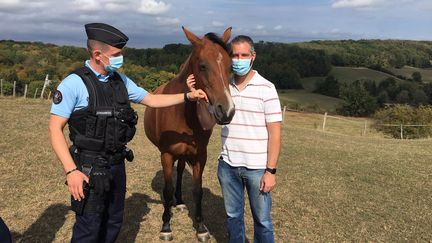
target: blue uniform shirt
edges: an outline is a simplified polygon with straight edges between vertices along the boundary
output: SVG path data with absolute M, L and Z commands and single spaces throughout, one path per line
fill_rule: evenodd
M 74 74 L 70 74 L 60 83 L 57 89 L 56 95 L 61 97 L 57 97 L 57 101 L 52 103 L 51 110 L 51 114 L 57 115 L 68 119 L 73 111 L 79 110 L 88 106 L 89 95 L 86 87 L 82 79 L 78 75 Z M 147 91 L 142 88 L 137 86 L 134 82 L 125 75 L 121 73 L 120 75 L 126 86 L 128 92 L 129 100 L 135 103 L 141 102 L 148 93 Z M 88 67 L 94 72 L 99 81 L 104 82 L 108 82 L 109 75 L 104 76 L 92 69 L 89 63 L 89 59 L 84 63 Z M 56 100 L 56 96 L 54 99 Z

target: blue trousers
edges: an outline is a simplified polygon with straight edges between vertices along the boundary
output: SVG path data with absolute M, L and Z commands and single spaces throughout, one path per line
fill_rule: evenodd
M 0 216 L 0 242 L 5 243 L 11 243 L 12 241 L 11 233 L 10 233 L 9 229 Z
M 82 215 L 76 215 L 76 221 L 73 227 L 73 232 L 71 242 L 81 243 L 94 242 L 115 242 L 120 231 L 123 220 L 124 206 L 126 187 L 126 182 L 125 163 L 120 163 L 122 164 L 113 165 L 110 170 L 113 176 L 113 181 L 111 190 L 108 195 L 105 210 L 101 213 L 85 213 Z
M 227 215 L 227 225 L 229 237 L 229 242 L 234 243 L 238 243 L 245 242 L 244 206 L 245 202 L 244 192 L 245 187 L 249 197 L 249 201 L 253 217 L 254 225 L 254 243 L 258 242 L 269 243 L 274 242 L 274 236 L 271 215 L 271 210 L 272 202 L 270 193 L 264 193 L 259 190 L 261 179 L 266 170 L 262 169 L 249 169 L 245 167 L 232 167 L 223 160 L 219 159 L 218 170 L 218 177 L 221 187 L 223 195 L 225 208 Z

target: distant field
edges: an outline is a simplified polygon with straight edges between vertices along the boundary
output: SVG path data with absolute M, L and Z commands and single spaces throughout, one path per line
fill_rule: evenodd
M 431 140 L 402 140 L 388 139 L 370 129 L 362 136 L 364 118 L 339 118 L 351 120 L 328 119 L 327 132 L 321 132 L 322 115 L 291 112 L 286 112 L 282 133 L 282 151 L 278 166 L 277 186 L 273 193 L 273 218 L 276 242 L 430 242 L 432 238 L 432 162 Z M 69 242 L 74 215 L 69 210 L 69 195 L 64 184 L 64 174 L 48 143 L 47 126 L 50 105 L 48 101 L 0 98 L 0 214 L 13 232 L 15 242 Z M 163 182 L 158 151 L 145 137 L 142 124 L 144 108 L 136 105 L 140 116 L 137 134 L 130 146 L 135 152 L 135 161 L 127 164 L 127 182 L 126 207 L 124 223 L 118 242 L 160 242 L 158 237 L 163 209 L 161 198 Z M 223 201 L 217 178 L 217 157 L 220 147 L 220 128 L 216 127 L 210 141 L 208 159 L 203 178 L 203 212 L 206 223 L 213 237 L 210 242 L 227 242 Z M 174 235 L 174 242 L 196 242 L 195 232 L 192 226 L 191 213 L 192 209 L 191 174 L 187 168 L 184 178 L 184 195 L 189 211 L 183 212 L 173 211 L 172 227 Z M 253 242 L 252 215 L 246 202 L 247 239 Z
M 323 112 L 327 111 L 330 112 L 334 112 L 338 106 L 340 106 L 342 100 L 335 98 L 326 96 L 319 94 L 313 93 L 303 90 L 284 90 L 279 92 L 279 96 L 281 101 L 281 105 L 284 105 L 290 108 L 300 110 L 306 110 L 319 112 Z
M 379 82 L 389 77 L 393 77 L 400 82 L 406 82 L 394 76 L 381 72 L 367 68 L 361 67 L 333 67 L 329 74 L 334 76 L 339 82 L 344 83 L 350 83 L 354 81 L 363 79 L 372 80 Z M 311 92 L 315 89 L 315 85 L 318 80 L 324 80 L 326 77 L 321 77 L 310 77 L 301 79 L 301 83 L 303 84 L 304 89 Z M 432 70 L 423 69 L 427 78 L 432 78 Z M 401 73 L 402 72 L 406 74 L 409 69 L 402 69 Z M 411 77 L 411 74 L 408 76 Z
M 366 68 L 358 67 L 333 67 L 331 71 L 330 70 L 330 75 L 332 75 L 336 77 L 340 82 L 352 82 L 361 79 L 368 79 L 372 80 L 381 81 L 389 77 L 395 77 L 386 73 L 385 73 L 370 69 Z M 403 81 L 397 78 L 396 78 L 396 80 Z
M 403 66 L 405 67 L 399 69 L 395 68 L 390 68 L 390 72 L 391 71 L 396 75 L 401 75 L 407 78 L 411 78 L 413 72 L 420 72 L 422 77 L 422 80 L 425 82 L 432 82 L 432 69 L 424 69 L 407 66 Z

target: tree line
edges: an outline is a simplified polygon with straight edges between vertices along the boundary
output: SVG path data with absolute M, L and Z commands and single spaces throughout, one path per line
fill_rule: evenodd
M 432 51 L 432 42 L 418 41 L 368 40 L 348 41 L 316 41 L 300 43 L 277 43 L 260 41 L 254 44 L 258 57 L 253 67 L 274 83 L 278 89 L 301 89 L 302 85 L 300 79 L 313 76 L 326 76 L 333 65 L 342 66 L 364 66 L 379 69 L 409 65 L 422 68 L 431 67 Z M 17 81 L 17 90 L 21 90 L 24 85 L 33 82 L 42 82 L 46 74 L 50 74 L 50 79 L 58 81 L 62 79 L 75 69 L 83 64 L 84 60 L 88 59 L 87 49 L 70 46 L 60 46 L 38 42 L 18 42 L 10 40 L 2 40 L 0 44 L 0 78 L 8 82 Z M 122 70 L 142 87 L 151 90 L 174 76 L 179 70 L 180 65 L 184 62 L 192 50 L 192 46 L 183 44 L 169 44 L 161 48 L 148 48 L 144 49 L 124 48 L 125 64 Z

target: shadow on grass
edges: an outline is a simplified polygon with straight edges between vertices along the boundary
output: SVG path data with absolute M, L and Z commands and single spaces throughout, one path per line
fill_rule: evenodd
M 203 187 L 203 193 L 202 206 L 204 221 L 213 238 L 218 242 L 228 242 L 225 225 L 226 219 L 223 199 L 221 196 L 213 194 L 210 189 Z M 188 210 L 188 216 L 195 222 L 195 207 L 193 202 L 192 189 L 192 176 L 186 168 L 183 174 L 183 181 L 182 188 L 183 198 Z M 164 182 L 163 171 L 159 170 L 155 175 L 152 181 L 152 189 L 159 194 L 163 203 L 163 192 Z M 175 183 L 176 170 L 174 167 L 173 172 L 173 180 Z M 172 225 L 173 233 L 175 238 L 175 226 Z M 172 213 L 176 213 L 176 209 L 172 209 Z M 162 227 L 162 220 L 160 220 L 160 224 Z
M 125 201 L 125 212 L 124 219 L 121 232 L 116 242 L 135 242 L 138 233 L 140 228 L 140 224 L 142 221 L 144 216 L 148 214 L 150 210 L 147 203 L 162 203 L 161 201 L 152 199 L 147 195 L 139 193 L 134 193 L 129 197 Z
M 68 213 L 70 207 L 63 204 L 53 204 L 46 209 L 42 214 L 22 235 L 16 232 L 12 232 L 13 242 L 51 242 L 55 239 L 55 235 L 65 222 L 67 213 Z

